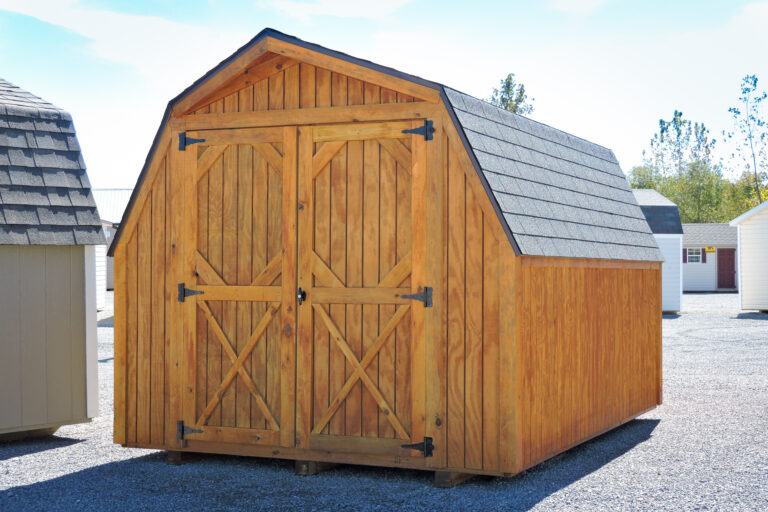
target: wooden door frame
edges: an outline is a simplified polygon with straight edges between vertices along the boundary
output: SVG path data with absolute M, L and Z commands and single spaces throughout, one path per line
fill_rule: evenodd
M 279 300 L 279 321 L 281 326 L 280 359 L 281 366 L 279 430 L 263 440 L 269 444 L 292 448 L 295 444 L 295 351 L 296 225 L 297 127 L 287 126 L 278 128 L 223 130 L 209 130 L 186 133 L 187 137 L 204 139 L 208 148 L 237 144 L 261 144 L 277 138 L 283 144 L 282 167 L 282 190 L 283 246 L 281 262 L 281 285 L 278 295 L 272 298 Z M 201 153 L 197 144 L 192 144 L 183 150 L 184 206 L 183 268 L 178 272 L 180 280 L 190 288 L 201 288 L 210 293 L 222 292 L 218 286 L 197 285 L 198 276 L 194 266 L 198 261 L 198 228 L 197 193 L 199 180 L 203 175 L 197 171 L 201 160 L 206 160 L 206 153 Z M 196 424 L 197 373 L 198 369 L 196 327 L 198 300 L 193 296 L 185 299 L 182 305 L 183 316 L 182 395 L 182 418 L 185 424 L 191 426 Z M 210 433 L 192 434 L 189 440 L 202 441 L 222 441 L 251 443 L 255 440 L 250 433 L 257 429 L 211 427 Z M 260 287 L 237 286 L 237 293 L 250 298 L 266 294 Z M 183 448 L 186 442 L 179 439 L 177 446 Z M 272 315 L 278 316 L 276 310 L 272 307 Z
M 312 195 L 315 174 L 314 147 L 315 142 L 339 140 L 347 141 L 384 138 L 395 134 L 400 137 L 403 129 L 417 128 L 424 125 L 423 121 L 374 122 L 368 123 L 299 126 L 299 151 L 298 208 L 301 216 L 308 221 L 298 223 L 298 287 L 308 291 L 312 288 L 314 215 Z M 310 293 L 306 302 L 300 307 L 297 317 L 297 380 L 296 431 L 297 447 L 319 450 L 410 456 L 420 453 L 402 448 L 403 439 L 369 438 L 355 436 L 325 435 L 312 435 L 313 370 L 313 354 L 314 332 L 312 326 L 314 307 Z M 417 293 L 429 285 L 427 279 L 435 276 L 424 267 L 435 258 L 427 256 L 427 244 L 435 239 L 433 231 L 442 232 L 442 220 L 432 229 L 428 229 L 427 194 L 432 194 L 434 185 L 428 178 L 427 157 L 428 151 L 424 135 L 411 135 L 411 142 L 411 293 Z M 435 309 L 436 315 L 427 315 L 425 307 L 417 302 L 411 302 L 408 307 L 411 313 L 411 425 L 410 442 L 422 442 L 426 434 L 427 403 L 426 394 L 426 330 L 428 326 L 428 316 L 438 322 L 443 308 Z M 360 361 L 348 359 L 353 366 L 367 361 L 364 353 Z M 438 268 L 442 262 L 441 251 L 435 251 Z M 440 283 L 436 281 L 430 285 L 436 290 L 440 289 Z M 438 201 L 438 208 L 442 208 L 442 203 Z

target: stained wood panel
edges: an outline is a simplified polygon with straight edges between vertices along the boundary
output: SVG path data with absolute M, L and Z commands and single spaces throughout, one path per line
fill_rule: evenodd
M 499 472 L 501 450 L 499 368 L 500 344 L 500 301 L 510 299 L 503 295 L 500 286 L 500 251 L 508 247 L 507 243 L 498 239 L 497 218 L 485 214 L 483 206 L 472 184 L 474 169 L 468 166 L 456 147 L 452 146 L 447 154 L 447 250 L 447 321 L 446 422 L 447 466 Z
M 195 109 L 192 114 L 204 114 L 223 111 L 215 107 L 219 104 L 229 102 L 235 107 L 227 112 L 252 112 L 264 110 L 302 109 L 331 106 L 368 105 L 387 103 L 403 103 L 416 101 L 413 96 L 357 79 L 310 64 L 293 61 L 286 61 L 279 67 L 271 67 L 266 75 L 259 78 L 240 82 L 240 88 Z M 265 98 L 267 101 L 258 101 L 257 97 Z M 244 101 L 247 96 L 251 99 Z M 364 91 L 368 91 L 367 97 Z
M 409 439 L 410 396 L 399 396 L 402 414 L 397 414 L 397 388 L 410 389 L 409 384 L 398 381 L 410 380 L 410 345 L 406 331 L 394 332 L 409 316 L 410 303 L 395 296 L 409 280 L 411 231 L 407 223 L 396 224 L 398 219 L 411 219 L 399 211 L 411 207 L 411 166 L 398 162 L 376 137 L 365 140 L 345 140 L 341 129 L 338 141 L 314 142 L 312 128 L 302 128 L 299 177 L 301 210 L 299 228 L 299 285 L 308 291 L 307 304 L 301 306 L 299 318 L 299 360 L 298 377 L 300 397 L 299 414 L 300 434 L 329 434 L 352 437 Z M 381 91 L 377 89 L 366 90 L 361 82 L 347 81 L 344 76 L 332 75 L 319 80 L 322 86 L 331 88 L 330 101 L 377 99 Z M 399 133 L 397 143 L 410 160 L 410 140 Z M 310 329 L 311 341 L 302 337 L 304 329 Z M 395 355 L 399 348 L 401 368 Z M 398 197 L 398 179 L 402 192 Z
M 517 303 L 517 352 L 516 371 L 521 373 L 516 415 L 521 418 L 520 441 L 523 448 L 517 470 L 531 466 L 573 445 L 619 424 L 655 406 L 660 375 L 657 363 L 660 354 L 656 336 L 661 322 L 660 267 L 656 264 L 634 264 L 626 262 L 623 267 L 598 260 L 579 260 L 523 257 L 519 278 L 524 288 Z
M 122 382 L 116 381 L 116 395 L 124 408 L 124 433 L 126 442 L 158 446 L 170 441 L 171 432 L 176 432 L 168 426 L 170 416 L 169 367 L 170 354 L 167 350 L 166 327 L 173 320 L 165 313 L 169 300 L 166 287 L 167 272 L 166 255 L 174 251 L 166 227 L 166 189 L 169 178 L 166 159 L 162 157 L 156 179 L 152 184 L 135 228 L 128 239 L 124 252 L 116 254 L 116 266 L 122 267 L 116 274 L 123 286 L 115 289 L 116 314 L 125 316 L 115 326 L 124 325 L 124 346 L 125 376 Z

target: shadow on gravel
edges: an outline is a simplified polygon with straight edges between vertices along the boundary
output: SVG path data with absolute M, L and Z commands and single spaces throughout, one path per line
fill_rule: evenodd
M 663 314 L 662 317 L 664 319 L 677 319 L 681 317 L 681 315 L 676 313 L 666 313 L 668 314 Z
M 739 319 L 760 320 L 768 320 L 768 314 L 759 312 L 750 312 L 748 313 L 741 313 L 737 314 L 735 318 Z
M 510 491 L 516 493 L 518 497 L 514 505 L 522 510 L 528 510 L 552 494 L 568 486 L 602 467 L 651 437 L 653 431 L 659 423 L 659 419 L 639 419 L 632 421 L 536 466 L 509 480 L 494 478 Z
M 170 466 L 165 463 L 165 452 L 156 452 L 121 461 L 107 463 L 35 484 L 12 488 L 0 495 L 0 510 L 73 510 L 246 510 L 250 509 L 375 510 L 420 509 L 428 510 L 529 509 L 551 495 L 606 465 L 650 437 L 659 420 L 644 419 L 633 421 L 512 478 L 477 477 L 453 489 L 437 489 L 432 486 L 432 473 L 423 471 L 343 465 L 311 477 L 294 476 L 292 461 L 201 454 L 193 462 L 180 466 Z
M 23 456 L 48 450 L 69 446 L 83 441 L 83 439 L 74 439 L 52 435 L 42 437 L 30 438 L 7 442 L 0 442 L 0 461 L 6 460 L 15 457 Z

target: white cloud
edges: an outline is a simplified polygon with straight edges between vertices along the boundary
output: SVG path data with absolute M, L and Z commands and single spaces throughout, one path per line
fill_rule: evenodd
M 10 0 L 0 0 L 0 9 L 36 18 L 41 21 L 68 29 L 90 40 L 90 48 L 94 55 L 107 60 L 128 65 L 148 77 L 160 79 L 169 73 L 179 71 L 186 75 L 200 74 L 200 65 L 216 63 L 246 41 L 249 35 L 233 33 L 229 31 L 216 31 L 198 26 L 176 22 L 157 17 L 128 14 L 82 7 L 77 0 L 29 0 L 22 2 Z
M 592 11 L 607 3 L 610 0 L 550 0 L 549 3 L 553 9 L 566 12 L 577 13 L 584 13 Z
M 389 0 L 385 1 L 355 0 L 308 0 L 304 1 L 290 0 L 267 0 L 260 3 L 260 6 L 270 8 L 282 15 L 305 22 L 316 16 L 328 16 L 342 18 L 357 18 L 380 19 L 391 15 L 412 0 Z
M 88 40 L 86 51 L 99 58 L 126 66 L 124 74 L 110 83 L 88 81 L 88 70 L 73 70 L 73 74 L 61 83 L 37 84 L 32 92 L 69 110 L 73 117 L 91 181 L 95 187 L 130 187 L 134 184 L 156 131 L 166 103 L 196 79 L 229 55 L 254 35 L 187 24 L 156 17 L 128 14 L 85 7 L 75 0 L 28 0 L 24 1 L 0 0 L 0 9 L 26 16 L 72 31 Z

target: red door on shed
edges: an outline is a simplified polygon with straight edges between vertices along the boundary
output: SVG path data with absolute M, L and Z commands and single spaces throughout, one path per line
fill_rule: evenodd
M 729 289 L 736 288 L 735 279 L 735 249 L 732 248 L 728 249 L 719 248 L 717 251 L 718 273 L 718 288 Z

